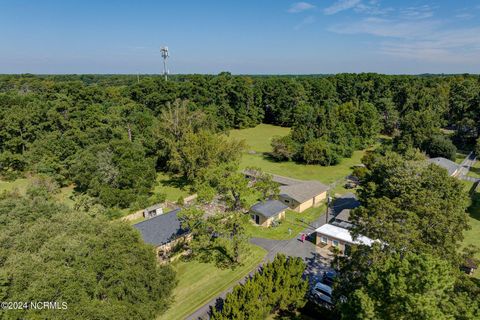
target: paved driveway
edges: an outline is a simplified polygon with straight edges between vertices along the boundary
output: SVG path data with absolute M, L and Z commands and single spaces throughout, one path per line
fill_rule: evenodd
M 308 234 L 313 233 L 315 229 L 325 224 L 325 214 L 318 219 L 311 223 L 300 233 L 294 239 L 284 240 L 276 240 L 260 238 L 252 238 L 250 241 L 254 244 L 266 249 L 268 252 L 261 264 L 273 260 L 277 253 L 282 253 L 288 256 L 303 258 L 307 266 L 305 271 L 305 275 L 311 284 L 317 282 L 320 278 L 324 271 L 329 269 L 328 263 L 319 253 L 318 247 L 310 241 L 301 242 L 300 238 L 302 233 Z M 210 306 L 215 306 L 219 298 L 225 298 L 227 293 L 231 291 L 233 286 L 223 292 L 217 297 L 213 299 L 186 318 L 190 320 L 205 319 L 209 319 Z M 247 278 L 259 269 L 259 265 L 245 278 Z M 246 280 L 244 278 L 237 283 L 242 283 Z

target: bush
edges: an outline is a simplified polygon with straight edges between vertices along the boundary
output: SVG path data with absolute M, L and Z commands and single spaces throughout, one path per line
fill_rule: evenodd
M 273 137 L 271 142 L 272 150 L 273 151 L 269 154 L 278 161 L 292 160 L 295 155 L 297 151 L 296 144 L 291 137 L 288 135 L 283 137 Z
M 303 159 L 306 163 L 313 164 L 319 164 L 325 166 L 333 165 L 339 163 L 340 157 L 333 147 L 330 143 L 322 139 L 316 139 L 308 142 L 304 145 L 303 152 Z
M 431 157 L 443 157 L 455 161 L 457 149 L 456 148 L 450 139 L 442 135 L 435 135 L 428 140 L 424 145 L 424 151 Z

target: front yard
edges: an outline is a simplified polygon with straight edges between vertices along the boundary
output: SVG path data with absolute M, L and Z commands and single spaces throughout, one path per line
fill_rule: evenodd
M 189 315 L 218 295 L 222 292 L 235 284 L 261 263 L 267 252 L 264 249 L 257 246 L 251 245 L 251 252 L 245 259 L 244 264 L 234 269 L 220 269 L 211 263 L 202 263 L 194 260 L 186 262 L 178 260 L 172 263 L 172 266 L 177 273 L 178 284 L 174 291 L 174 302 L 164 315 L 160 316 L 157 320 L 163 320 L 184 319 Z
M 254 128 L 231 130 L 229 135 L 231 138 L 244 139 L 247 145 L 247 151 L 243 154 L 240 165 L 241 169 L 248 167 L 257 167 L 266 172 L 303 180 L 317 180 L 325 184 L 329 184 L 345 177 L 352 173 L 352 166 L 357 165 L 361 163 L 361 159 L 365 153 L 365 150 L 354 152 L 351 158 L 342 159 L 340 164 L 333 166 L 310 165 L 298 163 L 291 161 L 278 162 L 271 159 L 266 154 L 272 150 L 270 144 L 273 136 L 284 136 L 288 134 L 291 129 L 272 125 L 261 124 Z
M 310 208 L 301 213 L 288 210 L 286 213 L 286 218 L 278 226 L 264 227 L 259 226 L 252 223 L 247 225 L 247 234 L 251 237 L 255 237 L 279 240 L 284 240 L 293 238 L 303 230 L 307 228 L 309 224 L 321 217 L 326 211 L 326 205 L 324 204 L 316 208 Z M 293 230 L 289 235 L 289 229 Z

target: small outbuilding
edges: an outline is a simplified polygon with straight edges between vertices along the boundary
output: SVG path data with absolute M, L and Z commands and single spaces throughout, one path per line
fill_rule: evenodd
M 253 220 L 256 224 L 264 227 L 268 227 L 272 225 L 276 221 L 280 220 L 285 219 L 285 213 L 288 208 L 288 206 L 277 200 L 266 200 L 258 203 L 251 207 L 250 212 L 251 216 Z

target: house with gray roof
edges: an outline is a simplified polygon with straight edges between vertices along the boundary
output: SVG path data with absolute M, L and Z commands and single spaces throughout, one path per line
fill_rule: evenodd
M 284 186 L 280 186 L 280 190 L 279 199 L 285 204 L 289 206 L 292 211 L 302 212 L 309 208 L 319 206 L 322 201 L 326 199 L 328 188 L 329 187 L 317 181 L 303 181 L 299 183 Z
M 290 209 L 298 212 L 302 212 L 309 208 L 318 206 L 322 201 L 326 199 L 328 188 L 329 187 L 317 181 L 313 180 L 307 181 L 300 180 L 278 175 L 271 174 L 272 180 L 280 185 L 280 189 L 279 200 L 289 207 Z M 243 174 L 248 178 L 254 181 L 259 174 L 258 171 L 250 169 L 251 170 L 242 170 Z
M 437 165 L 447 170 L 449 175 L 454 177 L 458 175 L 460 171 L 460 166 L 456 163 L 448 159 L 440 157 L 435 157 L 437 158 L 433 158 L 426 160 L 430 163 L 436 164 Z
M 251 207 L 250 212 L 252 218 L 255 222 L 257 224 L 265 227 L 269 227 L 274 222 L 285 218 L 285 212 L 288 208 L 288 206 L 281 202 L 277 200 L 267 200 L 259 202 Z
M 185 239 L 185 236 L 188 235 L 188 231 L 182 228 L 181 223 L 177 215 L 180 209 L 176 209 L 167 213 L 161 214 L 133 225 L 133 227 L 139 231 L 145 243 L 152 245 L 156 248 L 157 254 L 165 253 L 171 250 L 171 248 L 181 240 Z

